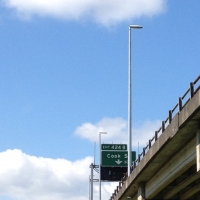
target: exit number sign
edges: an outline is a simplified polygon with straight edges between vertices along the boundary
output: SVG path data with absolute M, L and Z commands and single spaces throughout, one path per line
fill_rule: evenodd
M 127 149 L 127 145 L 125 144 L 102 144 L 101 146 L 101 150 L 104 151 L 112 151 L 110 150 L 115 151 L 121 151 L 119 150 L 123 151 L 126 151 Z

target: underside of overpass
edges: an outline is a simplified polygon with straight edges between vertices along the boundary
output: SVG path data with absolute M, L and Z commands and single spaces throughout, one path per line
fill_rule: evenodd
M 190 167 L 184 172 L 179 176 L 176 178 L 169 184 L 156 195 L 153 199 L 157 200 L 166 199 L 176 200 L 180 199 L 195 200 L 199 200 L 200 198 L 200 174 L 198 173 L 197 172 L 196 168 L 196 164 L 195 164 Z

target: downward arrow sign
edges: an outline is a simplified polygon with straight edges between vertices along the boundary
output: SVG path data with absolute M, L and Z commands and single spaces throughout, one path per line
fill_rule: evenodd
M 120 162 L 119 158 L 117 161 L 115 161 L 118 165 L 122 162 L 121 160 Z

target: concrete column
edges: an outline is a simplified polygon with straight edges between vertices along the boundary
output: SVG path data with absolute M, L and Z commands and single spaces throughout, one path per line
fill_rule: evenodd
M 138 187 L 138 200 L 145 200 L 145 183 L 140 183 Z
M 196 139 L 196 158 L 197 168 L 197 172 L 199 172 L 200 174 L 200 125 L 197 130 Z
M 200 144 L 200 123 L 199 126 L 197 130 L 196 137 L 196 141 L 197 145 Z

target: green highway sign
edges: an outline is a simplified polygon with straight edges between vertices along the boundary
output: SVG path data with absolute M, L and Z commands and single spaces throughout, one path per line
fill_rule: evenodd
M 127 162 L 128 155 L 127 151 L 102 151 L 102 166 L 127 166 L 128 163 Z
M 101 151 L 102 155 L 101 166 L 114 166 L 123 167 L 128 165 L 128 152 L 126 151 Z M 133 162 L 136 158 L 136 152 L 132 152 L 132 160 Z
M 117 151 L 122 150 L 123 151 L 127 150 L 127 145 L 125 144 L 101 144 L 101 149 L 102 151 L 106 151 L 110 150 Z

